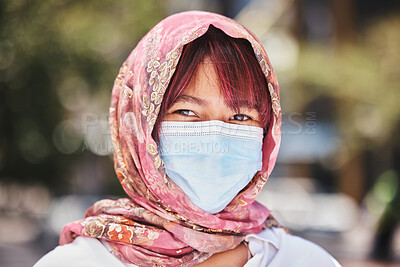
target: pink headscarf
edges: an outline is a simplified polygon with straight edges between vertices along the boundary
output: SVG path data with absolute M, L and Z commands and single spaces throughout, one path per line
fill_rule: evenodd
M 259 232 L 265 227 L 265 223 L 270 211 L 255 200 L 272 170 L 277 157 L 280 141 L 281 113 L 277 80 L 265 51 L 255 36 L 239 23 L 220 15 L 206 12 L 192 11 L 173 15 L 158 23 L 138 44 L 123 64 L 115 81 L 112 93 L 110 112 L 110 122 L 114 156 L 115 171 L 125 191 L 131 199 L 100 200 L 87 210 L 85 219 L 66 225 L 60 235 L 60 245 L 71 242 L 78 235 L 99 238 L 108 243 L 117 257 L 124 262 L 145 266 L 191 266 L 205 260 L 215 253 L 234 248 L 243 241 L 246 234 Z M 165 173 L 164 165 L 159 155 L 157 145 L 151 134 L 157 118 L 164 93 L 173 75 L 184 45 L 203 35 L 211 24 L 232 37 L 246 39 L 251 43 L 258 61 L 266 77 L 272 102 L 273 118 L 263 143 L 263 167 L 252 180 L 232 201 L 224 210 L 216 214 L 210 214 L 195 206 L 184 193 Z

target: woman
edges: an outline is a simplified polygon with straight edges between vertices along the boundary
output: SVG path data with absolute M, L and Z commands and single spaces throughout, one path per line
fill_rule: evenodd
M 35 266 L 192 266 L 340 266 L 329 254 L 315 244 L 289 234 L 274 220 L 267 208 L 254 201 L 267 179 L 276 161 L 280 140 L 281 113 L 277 81 L 265 51 L 255 37 L 240 24 L 220 15 L 204 12 L 193 11 L 173 15 L 160 22 L 141 40 L 121 68 L 114 85 L 110 110 L 110 121 L 116 174 L 130 199 L 104 200 L 97 202 L 86 212 L 85 219 L 66 225 L 61 233 L 60 246 L 41 259 Z

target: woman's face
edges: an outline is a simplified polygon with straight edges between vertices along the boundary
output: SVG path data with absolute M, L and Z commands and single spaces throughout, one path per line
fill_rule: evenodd
M 217 120 L 229 123 L 245 125 L 262 127 L 261 119 L 258 111 L 247 104 L 247 101 L 242 101 L 238 112 L 236 112 L 229 107 L 226 102 L 224 96 L 221 92 L 217 75 L 212 63 L 207 58 L 199 66 L 195 76 L 191 81 L 185 91 L 177 99 L 168 110 L 164 118 L 165 121 L 188 121 L 192 122 L 197 121 L 202 121 Z

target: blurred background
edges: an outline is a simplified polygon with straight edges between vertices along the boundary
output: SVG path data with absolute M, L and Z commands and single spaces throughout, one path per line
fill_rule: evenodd
M 39 258 L 57 245 L 59 231 L 65 223 L 82 217 L 86 208 L 99 198 L 125 196 L 114 173 L 107 117 L 112 85 L 121 64 L 145 33 L 167 15 L 187 10 L 203 10 L 216 12 L 238 20 L 256 34 L 266 48 L 278 76 L 284 114 L 281 149 L 276 167 L 258 200 L 271 208 L 274 215 L 294 233 L 314 241 L 326 249 L 345 266 L 400 266 L 400 103 L 400 73 L 400 2 L 396 0 L 207 0 L 202 1 L 178 0 L 157 1 L 65 0 L 30 1 L 26 0 L 2 0 L 0 4 L 0 266 L 32 266 Z

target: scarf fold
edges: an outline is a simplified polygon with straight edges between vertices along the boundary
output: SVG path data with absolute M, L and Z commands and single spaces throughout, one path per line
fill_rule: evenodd
M 67 224 L 63 229 L 60 236 L 60 244 L 71 243 L 76 236 L 94 237 L 106 242 L 113 252 L 121 261 L 142 266 L 191 266 L 203 261 L 215 253 L 234 248 L 242 242 L 246 234 L 259 232 L 265 227 L 265 223 L 270 213 L 267 208 L 255 201 L 273 168 L 278 153 L 280 141 L 281 113 L 277 80 L 265 51 L 257 38 L 243 26 L 233 20 L 217 14 L 197 11 L 191 11 L 173 15 L 158 23 L 138 44 L 123 64 L 113 86 L 110 110 L 111 137 L 114 150 L 114 167 L 119 180 L 129 198 L 114 200 L 102 200 L 97 202 L 87 210 L 84 219 Z M 184 193 L 165 173 L 164 165 L 158 153 L 157 145 L 151 134 L 157 118 L 162 100 L 180 57 L 183 46 L 204 34 L 211 24 L 232 37 L 247 39 L 252 45 L 254 52 L 268 83 L 268 87 L 272 102 L 273 117 L 263 142 L 263 167 L 252 180 L 232 201 L 224 210 L 216 214 L 210 214 L 195 206 Z

